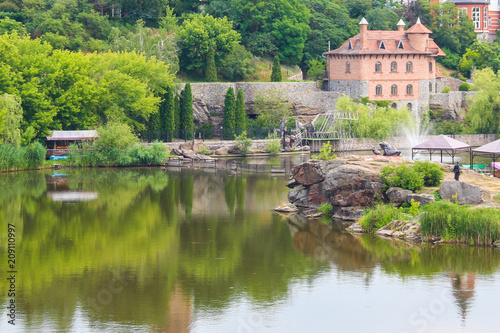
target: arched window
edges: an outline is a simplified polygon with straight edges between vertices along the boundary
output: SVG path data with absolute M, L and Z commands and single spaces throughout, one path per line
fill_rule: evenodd
M 377 85 L 376 88 L 376 95 L 382 95 L 382 87 L 381 85 Z
M 376 62 L 375 67 L 375 72 L 381 72 L 381 64 L 380 62 Z
M 430 81 L 429 86 L 429 92 L 432 92 L 432 84 Z
M 391 95 L 397 95 L 397 84 L 396 86 L 395 84 L 391 86 Z
M 397 64 L 396 62 L 392 62 L 391 65 L 391 72 L 397 72 Z
M 413 88 L 411 84 L 408 84 L 406 88 L 406 94 L 408 95 L 412 95 L 413 93 Z
M 406 67 L 406 71 L 408 72 L 412 72 L 413 70 L 413 66 L 411 61 L 409 61 L 408 63 L 407 61 Z
M 351 71 L 350 68 L 350 62 L 346 62 L 346 72 L 350 72 Z
M 432 72 L 432 66 L 433 68 L 432 63 L 432 62 L 429 62 L 429 72 Z
M 409 111 L 412 111 L 412 103 L 408 103 L 407 106 Z

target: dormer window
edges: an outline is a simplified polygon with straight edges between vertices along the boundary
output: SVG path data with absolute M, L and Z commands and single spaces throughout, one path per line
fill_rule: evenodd
M 379 46 L 379 49 L 386 49 L 384 41 L 382 40 Z
M 401 39 L 398 44 L 397 50 L 398 49 L 404 49 L 404 45 Z
M 352 44 L 350 39 L 348 42 L 348 50 L 352 50 L 353 49 Z

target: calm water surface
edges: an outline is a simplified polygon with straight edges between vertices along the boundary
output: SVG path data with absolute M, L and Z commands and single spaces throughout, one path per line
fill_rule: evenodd
M 286 178 L 255 174 L 237 175 L 228 172 L 164 169 L 82 169 L 61 171 L 62 175 L 45 172 L 25 172 L 14 174 L 0 174 L 0 304 L 0 332 L 362 332 L 499 332 L 498 301 L 500 294 L 500 252 L 489 248 L 426 245 L 414 247 L 369 236 L 357 237 L 344 233 L 339 225 L 326 225 L 314 220 L 288 218 L 272 212 L 271 208 L 287 200 Z M 11 298 L 7 296 L 7 223 L 16 225 L 16 326 L 9 325 L 6 307 Z

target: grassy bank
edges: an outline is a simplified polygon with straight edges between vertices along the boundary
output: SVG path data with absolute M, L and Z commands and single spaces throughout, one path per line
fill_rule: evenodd
M 496 241 L 500 240 L 500 209 L 494 208 L 479 208 L 463 206 L 444 200 L 424 206 L 426 213 L 421 220 L 422 232 L 423 237 L 439 237 L 448 242 L 455 242 L 464 243 L 472 245 L 490 245 Z
M 0 144 L 0 171 L 13 171 L 27 169 L 35 169 L 44 165 L 45 161 L 46 150 L 42 144 L 38 143 L 33 143 L 26 146 L 21 147 L 9 144 Z

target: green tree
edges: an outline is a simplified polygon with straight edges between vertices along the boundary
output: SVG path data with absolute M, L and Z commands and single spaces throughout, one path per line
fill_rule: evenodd
M 210 46 L 207 56 L 207 61 L 205 71 L 205 81 L 208 82 L 216 82 L 217 80 L 217 69 L 215 65 L 215 55 L 214 48 Z
M 342 3 L 347 9 L 349 11 L 350 17 L 357 19 L 362 19 L 360 18 L 366 16 L 367 12 L 373 8 L 373 1 L 371 0 L 342 0 Z
M 177 37 L 180 41 L 180 66 L 186 70 L 205 73 L 206 61 L 210 48 L 214 48 L 215 64 L 218 68 L 222 67 L 226 59 L 234 50 L 241 38 L 240 34 L 232 29 L 233 25 L 227 18 L 215 18 L 210 15 L 199 14 L 190 16 L 185 20 L 177 32 Z
M 293 64 L 297 64 L 301 60 L 307 36 L 310 30 L 309 25 L 310 13 L 306 6 L 298 0 L 255 0 L 251 1 L 241 0 L 213 0 L 207 8 L 208 12 L 219 17 L 227 17 L 235 23 L 236 30 L 241 33 L 243 43 L 251 53 L 260 56 L 270 56 L 277 53 L 281 55 L 283 61 Z
M 238 89 L 236 101 L 235 122 L 235 130 L 237 133 L 246 132 L 246 118 L 245 103 L 242 89 Z
M 174 132 L 176 128 L 175 119 L 174 91 L 172 86 L 168 86 L 162 98 L 162 101 L 160 105 L 160 119 L 161 127 L 160 125 L 161 130 L 165 136 L 164 139 L 171 141 L 173 137 Z
M 278 128 L 282 118 L 288 119 L 292 115 L 291 110 L 291 103 L 287 102 L 281 90 L 277 89 L 270 89 L 257 94 L 256 93 L 254 109 L 258 115 L 258 121 L 264 129 Z
M 18 146 L 21 142 L 21 131 L 20 127 L 23 117 L 23 111 L 21 107 L 21 102 L 19 97 L 12 95 L 4 94 L 0 96 L 0 143 L 4 142 L 12 144 Z
M 151 141 L 152 141 L 156 140 L 160 138 L 161 123 L 160 122 L 160 114 L 158 110 L 157 112 L 153 112 L 150 116 L 148 120 L 148 125 L 149 137 Z M 161 108 L 161 103 L 160 106 Z
M 313 79 L 313 80 L 317 81 L 324 77 L 326 68 L 326 64 L 324 60 L 323 60 L 314 59 L 310 61 L 308 65 L 309 69 L 307 72 L 308 77 Z
M 320 58 L 322 53 L 328 50 L 328 42 L 330 42 L 331 49 L 335 49 L 339 47 L 350 37 L 359 32 L 359 24 L 350 19 L 348 10 L 343 6 L 329 0 L 300 0 L 310 10 L 311 16 L 309 25 L 311 30 L 308 34 L 303 53 L 303 57 L 301 61 L 301 67 L 306 69 L 309 62 L 313 59 Z
M 180 127 L 182 131 L 186 132 L 181 134 L 187 138 L 187 139 L 192 140 L 193 138 L 194 125 L 193 124 L 193 105 L 191 87 L 190 83 L 188 82 L 185 87 L 181 92 L 180 105 Z
M 496 43 L 488 43 L 476 42 L 470 47 L 459 62 L 458 70 L 466 77 L 470 77 L 471 70 L 474 68 L 480 69 L 490 68 L 496 73 L 500 70 L 500 45 Z
M 465 121 L 474 133 L 482 134 L 493 133 L 498 136 L 500 132 L 500 96 L 498 92 L 500 91 L 500 78 L 498 74 L 495 74 L 491 68 L 486 68 L 473 74 L 474 84 L 477 90 L 477 91 L 473 98 L 473 102 L 466 114 Z
M 274 58 L 272 68 L 271 78 L 271 82 L 280 82 L 282 81 L 282 77 L 280 61 L 278 56 L 276 55 Z
M 256 66 L 256 60 L 250 52 L 246 50 L 243 45 L 237 45 L 234 52 L 230 55 L 228 57 L 223 67 L 218 69 L 221 76 L 230 81 L 234 82 L 247 80 L 251 76 L 257 73 Z
M 235 129 L 235 121 L 236 103 L 235 99 L 234 90 L 232 87 L 229 87 L 225 96 L 224 108 L 223 121 L 223 135 L 224 139 L 229 140 L 233 139 L 236 132 Z
M 369 30 L 397 30 L 397 24 L 400 18 L 393 10 L 386 8 L 375 8 L 370 10 L 366 13 L 366 17 L 365 17 L 369 24 L 368 27 Z

